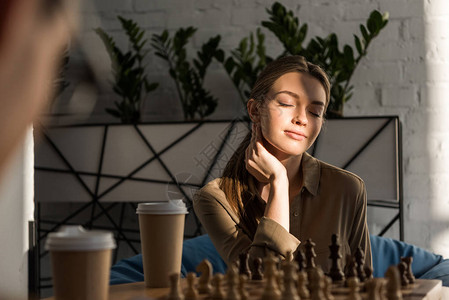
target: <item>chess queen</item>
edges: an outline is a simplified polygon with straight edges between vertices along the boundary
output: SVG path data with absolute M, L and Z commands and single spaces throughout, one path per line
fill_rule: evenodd
M 224 170 L 222 176 L 210 182 L 198 191 L 194 198 L 194 210 L 223 259 L 228 264 L 237 260 L 240 253 L 248 251 L 251 258 L 262 257 L 268 250 L 285 258 L 288 252 L 294 252 L 300 244 L 311 238 L 315 244 L 316 262 L 326 272 L 330 271 L 331 263 L 329 249 L 332 234 L 338 234 L 340 242 L 340 254 L 343 260 L 348 255 L 354 255 L 359 247 L 364 251 L 365 265 L 372 267 L 369 234 L 366 218 L 367 202 L 364 181 L 354 174 L 316 159 L 306 152 L 315 141 L 325 122 L 324 115 L 330 99 L 330 83 L 325 73 L 320 67 L 309 62 L 300 56 L 286 56 L 272 62 L 260 73 L 247 102 L 247 110 L 252 122 L 252 129 L 234 153 Z

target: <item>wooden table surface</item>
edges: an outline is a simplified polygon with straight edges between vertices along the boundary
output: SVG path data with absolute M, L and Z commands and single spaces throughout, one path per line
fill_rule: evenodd
M 169 290 L 168 288 L 146 288 L 143 282 L 137 282 L 135 283 L 123 284 L 110 286 L 110 291 L 108 300 L 133 300 L 144 299 L 148 300 L 153 299 L 163 299 L 168 294 Z M 441 287 L 441 281 L 437 280 L 419 280 L 421 288 L 417 290 L 423 290 L 412 296 L 408 292 L 404 294 L 404 299 L 421 299 L 432 300 L 449 299 L 449 287 Z M 338 295 L 333 297 L 337 300 L 342 299 L 346 299 L 347 296 L 342 296 Z M 47 298 L 44 300 L 54 300 L 53 296 L 52 298 Z M 362 293 L 362 300 L 367 297 Z M 182 280 L 183 287 L 185 287 L 185 281 Z M 259 297 L 250 297 L 250 299 L 256 299 Z M 199 299 L 205 299 L 202 295 Z

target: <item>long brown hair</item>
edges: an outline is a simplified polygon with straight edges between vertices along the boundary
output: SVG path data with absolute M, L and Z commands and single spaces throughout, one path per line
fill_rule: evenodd
M 255 186 L 255 179 L 249 173 L 246 168 L 245 161 L 245 151 L 249 144 L 251 139 L 251 131 L 241 143 L 228 162 L 223 172 L 220 187 L 225 193 L 227 200 L 234 211 L 239 217 L 242 225 L 248 230 L 252 237 L 255 233 L 259 220 L 263 216 L 264 210 L 262 203 L 258 198 Z M 274 61 L 267 65 L 265 69 L 261 72 L 253 87 L 250 95 L 250 99 L 254 99 L 257 103 L 263 104 L 267 96 L 275 81 L 284 74 L 292 72 L 297 72 L 309 74 L 319 80 L 325 90 L 326 96 L 325 110 L 330 101 L 330 82 L 325 72 L 317 65 L 311 63 L 301 56 L 285 56 Z

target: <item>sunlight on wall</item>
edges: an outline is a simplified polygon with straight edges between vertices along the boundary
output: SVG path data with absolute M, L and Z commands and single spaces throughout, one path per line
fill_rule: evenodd
M 422 100 L 428 122 L 427 146 L 430 162 L 430 192 L 429 196 L 431 217 L 429 221 L 431 226 L 432 237 L 431 244 L 434 251 L 444 256 L 449 257 L 449 137 L 449 14 L 449 2 L 441 0 L 433 1 L 428 0 L 424 2 L 426 61 L 427 78 Z

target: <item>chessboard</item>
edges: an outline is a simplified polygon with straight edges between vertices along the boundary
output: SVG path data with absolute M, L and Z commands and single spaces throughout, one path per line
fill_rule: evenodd
M 407 287 L 401 289 L 401 295 L 403 300 L 438 300 L 442 299 L 442 284 L 440 280 L 417 279 L 415 283 Z M 256 300 L 263 299 L 262 296 L 266 282 L 265 280 L 250 280 L 246 282 L 245 288 L 247 295 L 247 300 Z M 349 297 L 350 293 L 350 288 L 334 284 L 331 289 L 332 298 L 326 298 L 326 296 L 319 298 L 324 300 L 328 299 L 341 300 L 352 299 Z M 184 296 L 184 300 L 190 299 L 184 295 L 189 288 L 186 280 L 182 279 L 180 283 Z M 204 293 L 198 293 L 198 300 L 215 299 L 210 294 Z M 370 299 L 366 290 L 359 293 L 360 300 L 366 300 Z M 225 296 L 228 294 L 228 287 L 225 279 L 222 287 Z M 163 299 L 167 300 L 169 292 L 168 291 L 156 299 Z M 309 297 L 310 298 L 299 298 L 302 299 L 314 299 Z M 226 297 L 222 299 L 230 299 Z M 278 299 L 283 299 L 282 296 Z M 388 299 L 386 298 L 378 298 L 381 299 Z M 292 300 L 295 298 L 289 298 Z
M 241 253 L 238 261 L 229 265 L 226 275 L 218 273 L 214 275 L 210 261 L 204 260 L 196 267 L 197 273 L 189 272 L 185 280 L 180 280 L 179 274 L 171 274 L 170 279 L 170 286 L 169 293 L 157 299 L 176 300 L 199 300 L 203 299 L 224 300 L 292 300 L 308 299 L 313 300 L 348 299 L 353 300 L 416 299 L 439 300 L 442 295 L 442 282 L 438 280 L 417 280 L 412 272 L 412 257 L 400 257 L 400 264 L 390 266 L 386 272 L 384 278 L 372 278 L 373 270 L 365 264 L 363 252 L 359 247 L 353 257 L 348 254 L 346 265 L 343 271 L 339 263 L 340 259 L 338 237 L 333 235 L 330 247 L 332 266 L 326 275 L 320 267 L 315 265 L 314 243 L 310 239 L 306 241 L 304 249 L 298 248 L 295 254 L 289 253 L 285 259 L 276 256 L 271 252 L 266 253 L 264 258 L 255 258 L 252 263 L 252 268 L 249 267 L 249 253 Z
M 442 282 L 438 280 L 415 279 L 413 283 L 401 284 L 401 280 L 396 266 L 392 266 L 387 272 L 387 278 L 367 278 L 362 282 L 355 276 L 339 282 L 332 282 L 331 278 L 325 275 L 319 267 L 307 270 L 297 271 L 295 261 L 284 262 L 279 270 L 276 269 L 276 259 L 272 257 L 264 258 L 264 269 L 263 278 L 256 279 L 249 279 L 248 274 L 242 274 L 242 269 L 238 270 L 237 265 L 231 265 L 225 275 L 216 273 L 213 277 L 210 263 L 205 260 L 199 265 L 197 270 L 202 272 L 199 279 L 195 273 L 189 273 L 185 279 L 180 280 L 179 274 L 174 274 L 170 277 L 171 285 L 170 290 L 156 299 L 177 300 L 201 300 L 206 299 L 221 300 L 296 300 L 305 299 L 316 300 L 320 299 L 328 300 L 332 299 L 337 300 L 349 299 L 354 300 L 414 299 L 439 300 L 442 296 Z

